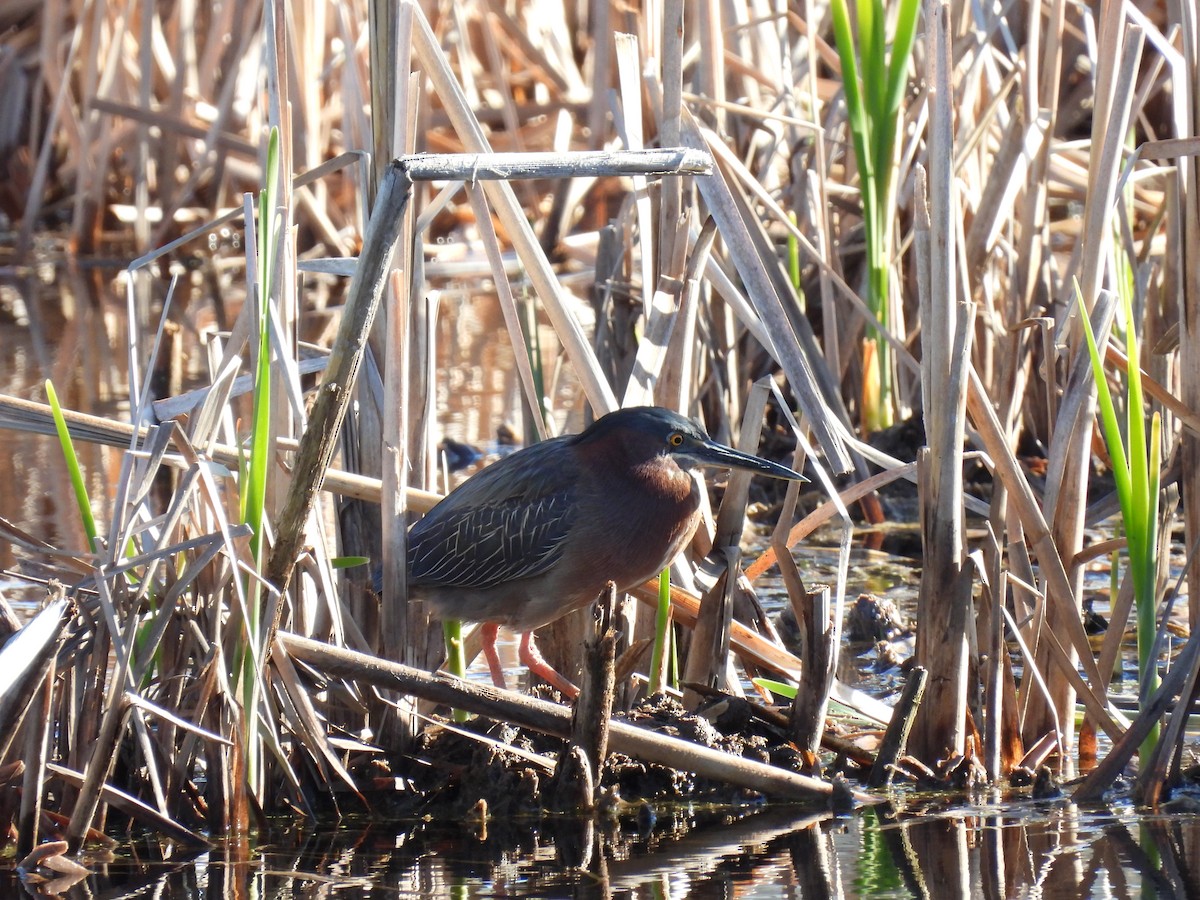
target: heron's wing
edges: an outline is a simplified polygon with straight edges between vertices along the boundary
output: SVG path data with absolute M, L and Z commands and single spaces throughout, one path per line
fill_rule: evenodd
M 568 492 L 561 491 L 539 497 L 536 501 L 492 505 L 461 510 L 439 518 L 415 534 L 409 534 L 409 576 L 411 584 L 468 587 L 487 587 L 544 573 L 560 558 L 567 533 L 570 507 Z
M 542 574 L 559 561 L 573 518 L 576 475 L 573 464 L 555 451 L 558 441 L 549 441 L 498 462 L 472 477 L 411 528 L 408 546 L 410 584 L 482 588 Z

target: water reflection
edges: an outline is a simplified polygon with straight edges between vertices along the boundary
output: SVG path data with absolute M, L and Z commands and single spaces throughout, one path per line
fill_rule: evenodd
M 711 897 L 895 898 L 1192 897 L 1200 893 L 1200 878 L 1188 861 L 1196 857 L 1200 820 L 1193 816 L 1149 817 L 1123 812 L 993 798 L 982 804 L 913 803 L 902 812 L 886 806 L 841 820 L 781 807 L 761 810 L 695 809 L 662 812 L 652 824 L 646 816 L 596 823 L 563 817 L 532 821 L 476 823 L 423 821 L 400 830 L 381 826 L 318 831 L 284 830 L 254 848 L 233 843 L 193 856 L 179 858 L 177 848 L 147 842 L 126 844 L 107 860 L 92 860 L 90 876 L 58 894 L 65 897 L 146 896 L 177 898 L 265 896 L 538 897 L 658 898 Z M 39 896 L 33 886 L 21 884 L 13 870 L 1 870 L 0 897 Z
M 105 416 L 119 410 L 127 394 L 124 375 L 125 311 L 118 298 L 91 295 L 91 282 L 74 270 L 62 273 L 53 287 L 37 278 L 0 278 L 0 392 L 23 399 L 45 401 L 44 381 L 52 380 L 64 407 Z M 0 430 L 0 515 L 35 537 L 62 549 L 81 551 L 88 546 L 78 511 L 64 486 L 68 484 L 66 467 L 55 439 L 8 429 Z M 97 519 L 103 523 L 111 515 L 112 486 L 119 474 L 122 454 L 116 449 L 79 441 L 75 447 Z M 0 588 L 10 600 L 37 603 L 44 595 L 44 589 L 0 578 Z M 20 557 L 8 541 L 0 541 L 0 569 L 15 568 Z

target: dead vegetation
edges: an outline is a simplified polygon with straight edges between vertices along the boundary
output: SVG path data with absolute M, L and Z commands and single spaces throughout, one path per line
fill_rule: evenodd
M 37 262 L 58 264 L 85 314 L 110 327 L 112 381 L 129 386 L 127 408 L 111 422 L 67 415 L 73 438 L 120 447 L 96 546 L 51 547 L 6 522 L 27 576 L 56 578 L 71 589 L 22 631 L 27 647 L 5 644 L 0 765 L 24 759 L 0 802 L 0 824 L 17 826 L 25 853 L 44 832 L 43 798 L 71 817 L 62 832 L 74 848 L 113 811 L 185 840 L 247 828 L 267 813 L 344 814 L 385 749 L 407 746 L 419 722 L 415 700 L 292 651 L 302 637 L 429 671 L 439 662 L 438 632 L 392 589 L 403 566 L 403 517 L 427 510 L 438 484 L 436 416 L 450 388 L 437 363 L 454 337 L 442 326 L 464 296 L 494 296 L 513 352 L 527 436 L 548 434 L 620 404 L 659 403 L 702 417 L 713 435 L 756 442 L 769 405 L 773 433 L 795 440 L 829 501 L 798 522 L 794 494 L 784 499 L 770 553 L 743 566 L 752 578 L 777 561 L 812 650 L 808 667 L 733 612 L 723 548 L 737 542 L 746 494 L 733 481 L 674 598 L 674 621 L 695 632 L 686 680 L 736 690 L 726 659 L 800 683 L 791 739 L 815 751 L 829 696 L 860 704 L 834 679 L 845 585 L 805 586 L 788 552 L 823 522 L 841 523 L 843 555 L 851 546 L 851 507 L 873 520 L 880 486 L 902 477 L 918 482 L 926 550 L 917 661 L 931 674 L 909 747 L 926 771 L 1007 777 L 1029 753 L 1068 769 L 1100 730 L 1115 747 L 1078 792 L 1094 798 L 1128 761 L 1172 701 L 1193 699 L 1200 665 L 1192 633 L 1161 688 L 1132 723 L 1111 707 L 1106 692 L 1133 589 L 1119 588 L 1107 640 L 1094 652 L 1080 623 L 1086 532 L 1117 509 L 1091 497 L 1095 399 L 1075 291 L 1103 335 L 1128 291 L 1137 333 L 1118 321 L 1107 353 L 1109 377 L 1119 383 L 1130 340 L 1138 340 L 1150 404 L 1163 416 L 1161 532 L 1181 518 L 1187 547 L 1200 535 L 1196 448 L 1200 339 L 1200 171 L 1200 28 L 1189 0 L 1091 7 L 1020 3 L 984 13 L 975 4 L 926 2 L 900 117 L 892 288 L 886 325 L 865 305 L 862 208 L 828 6 L 665 2 L 647 12 L 607 3 L 402 3 L 386 14 L 364 4 L 74 5 L 52 1 L 36 9 L 7 6 L 0 52 L 0 205 L 10 224 L 0 304 L 38 334 L 55 322 L 32 300 Z M 856 431 L 874 391 L 868 324 L 887 342 L 893 416 L 923 416 L 928 449 L 901 461 L 871 448 Z M 712 172 L 598 173 L 573 152 L 686 148 Z M 393 158 L 425 153 L 469 154 L 466 173 L 407 182 L 396 208 Z M 1152 804 L 1177 775 L 1183 731 L 1168 728 L 1138 790 Z M 0 401 L 0 426 L 54 432 L 29 384 Z M 496 177 L 502 151 L 554 153 L 566 166 L 531 178 Z M 979 451 L 996 484 L 988 502 L 963 496 L 963 451 Z M 366 567 L 340 568 L 349 556 L 383 560 L 389 588 L 380 600 L 365 590 Z M 245 507 L 250 483 L 259 483 L 265 523 L 255 530 Z M 559 623 L 550 639 L 575 656 L 580 625 Z M 964 517 L 986 522 L 987 540 L 973 546 L 962 538 Z M 127 264 L 117 276 L 82 264 L 100 255 Z M 643 637 L 653 615 L 634 613 L 626 640 Z M 278 179 L 270 177 L 268 131 L 278 129 Z M 1200 581 L 1188 567 L 1190 617 L 1200 609 Z M 1162 563 L 1157 598 L 1175 598 Z M 1034 475 L 1021 453 L 1043 447 Z M 636 686 L 619 664 L 619 697 Z

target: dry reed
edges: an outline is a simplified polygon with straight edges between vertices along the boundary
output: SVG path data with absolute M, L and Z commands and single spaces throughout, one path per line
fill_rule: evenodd
M 359 789 L 384 736 L 406 739 L 416 725 L 402 698 L 365 694 L 353 682 L 319 681 L 278 643 L 246 631 L 256 603 L 287 631 L 426 667 L 438 661 L 423 612 L 402 602 L 403 516 L 427 508 L 436 476 L 436 426 L 448 299 L 465 292 L 498 295 L 532 432 L 551 433 L 623 402 L 656 402 L 699 415 L 714 435 L 753 434 L 762 414 L 752 385 L 771 372 L 781 416 L 823 475 L 853 473 L 810 523 L 785 521 L 752 577 L 813 529 L 896 477 L 919 482 L 928 547 L 919 656 L 936 712 L 914 735 L 922 759 L 978 760 L 997 778 L 1049 746 L 1073 758 L 1076 700 L 1116 743 L 1109 773 L 1170 703 L 1194 694 L 1200 661 L 1191 642 L 1179 659 L 1190 671 L 1168 679 L 1131 728 L 1105 694 L 1117 637 L 1096 658 L 1080 623 L 1091 476 L 1094 395 L 1071 298 L 1078 279 L 1088 311 L 1128 266 L 1154 404 L 1164 412 L 1165 460 L 1178 455 L 1187 545 L 1200 538 L 1196 411 L 1200 406 L 1200 245 L 1200 25 L 1189 0 L 1101 5 L 928 3 L 900 128 L 895 311 L 887 326 L 897 416 L 923 416 L 930 466 L 881 455 L 857 434 L 864 368 L 859 339 L 866 324 L 861 211 L 826 3 L 665 3 L 659 19 L 607 3 L 312 3 L 214 6 L 45 5 L 13 20 L 0 46 L 0 201 L 14 252 L 2 285 L 28 298 L 43 232 L 73 261 L 102 252 L 134 260 L 118 279 L 83 279 L 86 302 L 125 321 L 127 348 L 109 350 L 130 389 L 126 414 L 146 428 L 76 422 L 76 439 L 124 443 L 97 555 L 45 547 L 5 523 L 32 573 L 55 574 L 73 586 L 71 616 L 29 660 L 23 708 L 0 722 L 6 734 L 25 728 L 0 761 L 37 749 L 25 787 L 74 813 L 67 838 L 76 845 L 113 810 L 183 836 L 245 828 L 264 812 L 342 813 L 366 803 Z M 367 339 L 333 344 L 353 251 L 381 240 L 368 226 L 392 158 L 415 152 L 569 151 L 681 145 L 712 154 L 713 174 L 450 181 L 418 187 L 381 247 L 399 272 L 378 282 L 383 309 Z M 259 573 L 237 510 L 250 401 L 241 392 L 261 345 L 271 353 L 273 450 L 266 489 L 272 578 Z M 724 676 L 725 653 L 800 681 L 801 661 L 733 619 L 721 589 L 698 601 L 677 593 L 676 621 L 703 626 L 688 671 L 706 683 Z M 366 354 L 336 377 L 351 413 L 305 474 L 292 469 L 309 420 L 312 372 L 332 372 L 349 350 Z M 264 345 L 255 331 L 253 239 L 235 253 L 222 240 L 273 227 L 282 249 L 271 280 L 272 329 Z M 272 222 L 246 221 L 243 197 L 262 188 L 267 127 L 280 128 L 284 176 Z M 989 503 L 962 497 L 963 435 L 995 479 Z M 381 558 L 389 575 L 381 605 L 336 557 Z M 830 631 L 796 571 L 785 567 L 792 598 L 816 634 Z M 41 409 L 4 401 L 0 426 L 45 429 Z M 984 511 L 989 532 L 974 560 L 960 533 L 964 513 Z M 258 693 L 239 693 L 234 662 L 247 640 Z M 1191 620 L 1200 612 L 1200 572 L 1187 571 Z M 313 489 L 281 518 L 298 475 Z M 784 268 L 788 241 L 799 248 L 799 284 Z M 736 543 L 738 527 L 718 517 L 718 545 Z M 362 481 L 327 471 L 333 451 Z M 20 837 L 28 844 L 41 824 L 25 810 Z M 381 500 L 381 508 L 338 506 L 350 497 Z M 844 573 L 831 598 L 837 637 Z M 1025 449 L 1038 444 L 1049 455 L 1031 466 Z M 803 700 L 821 719 L 828 695 Z M 29 328 L 45 330 L 32 303 Z

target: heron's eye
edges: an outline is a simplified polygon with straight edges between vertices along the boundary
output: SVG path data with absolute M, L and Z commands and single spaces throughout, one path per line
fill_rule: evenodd
M 668 441 L 671 446 L 676 448 L 682 446 L 684 442 L 684 438 L 682 434 L 678 432 L 673 432 L 668 436 Z

